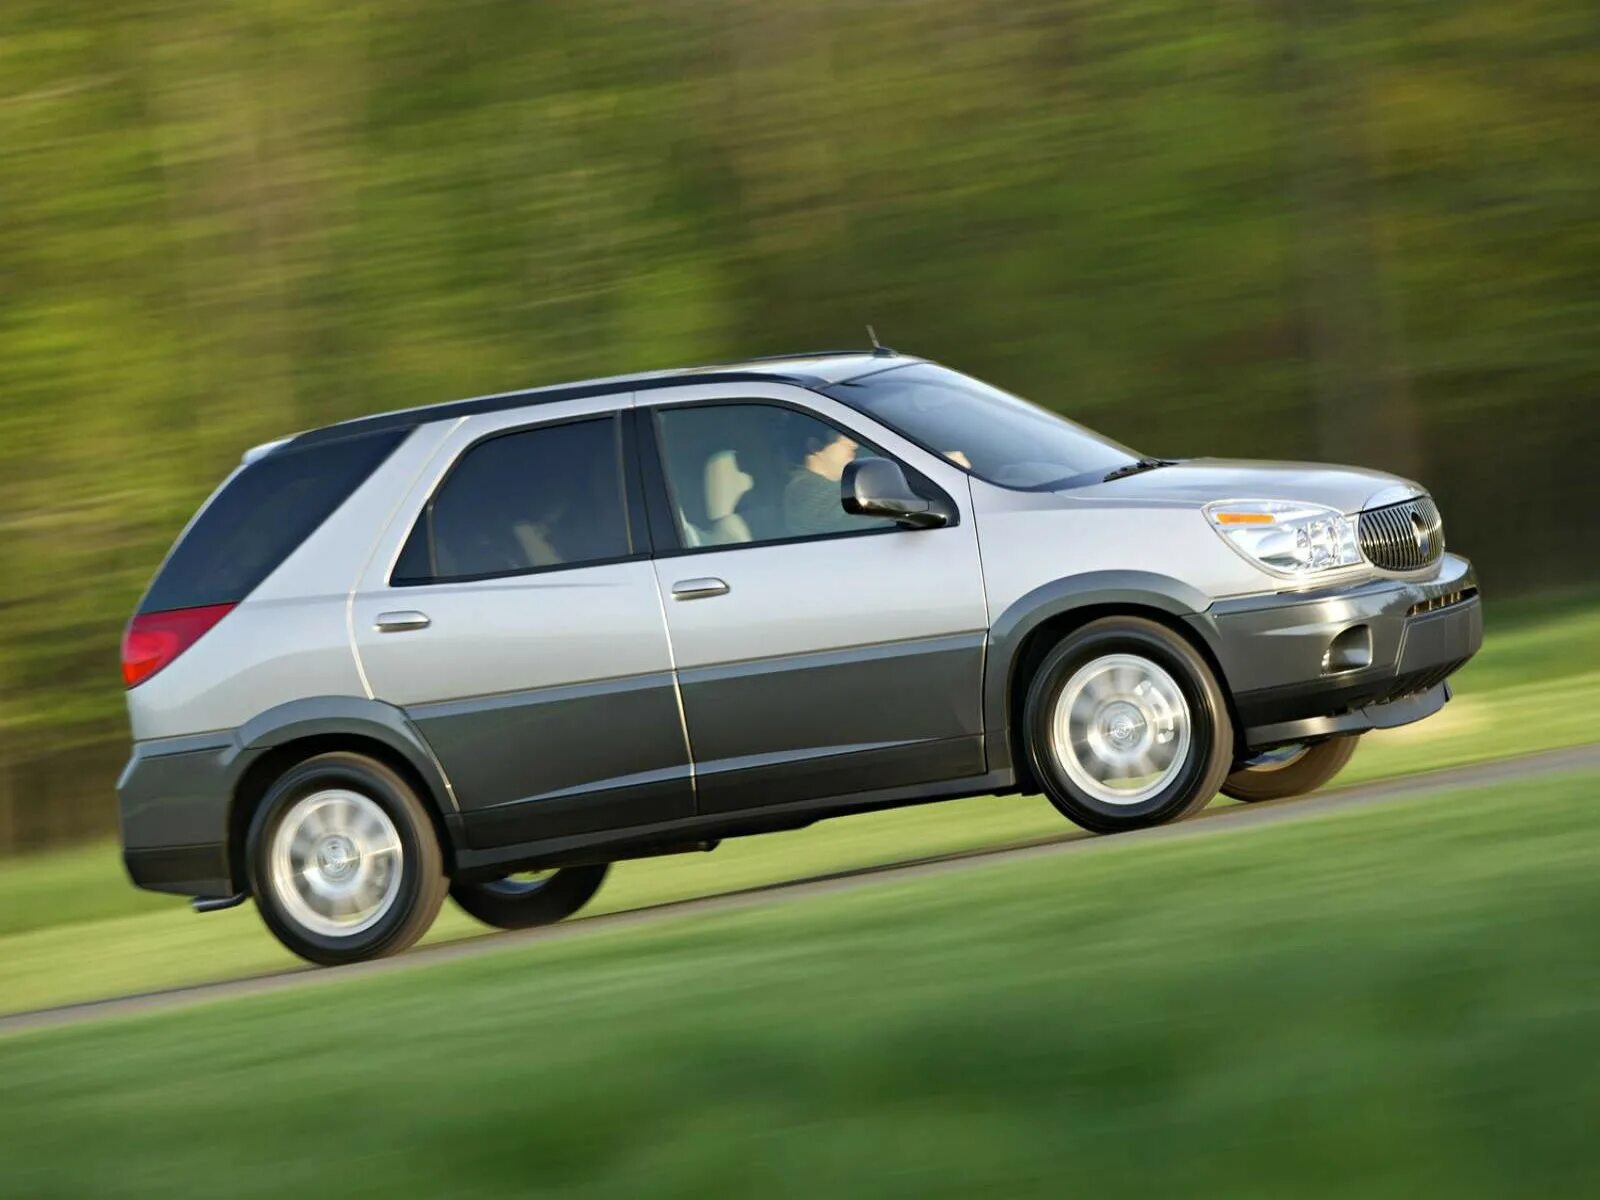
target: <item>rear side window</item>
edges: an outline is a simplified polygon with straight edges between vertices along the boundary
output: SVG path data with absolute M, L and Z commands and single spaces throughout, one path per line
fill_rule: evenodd
M 480 579 L 613 561 L 630 556 L 631 546 L 621 468 L 620 423 L 612 416 L 502 434 L 473 445 L 462 455 L 419 517 L 396 566 L 391 582 L 396 585 Z
M 238 602 L 256 588 L 359 487 L 405 438 L 410 430 L 390 430 L 321 442 L 297 449 L 291 444 L 243 466 L 230 477 L 175 546 L 140 604 L 141 613 Z

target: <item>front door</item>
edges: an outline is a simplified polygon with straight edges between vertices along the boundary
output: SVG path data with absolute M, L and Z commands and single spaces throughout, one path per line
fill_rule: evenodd
M 871 444 L 896 440 L 884 430 L 861 431 L 862 419 L 825 397 L 709 399 L 722 386 L 652 394 L 653 410 L 644 424 L 657 547 L 656 570 L 670 631 L 695 769 L 698 809 L 708 814 L 971 776 L 984 772 L 980 696 L 987 617 L 968 486 L 961 472 L 927 454 Z M 944 528 L 913 530 L 882 519 L 851 516 L 841 508 L 839 475 L 852 456 L 869 453 L 896 456 L 912 478 L 939 493 L 954 519 Z
M 593 411 L 605 401 L 587 400 L 470 418 L 451 435 L 353 598 L 352 620 L 361 663 L 375 697 L 402 707 L 435 752 L 450 782 L 473 847 L 504 845 L 686 817 L 694 812 L 688 758 L 666 635 L 621 413 Z

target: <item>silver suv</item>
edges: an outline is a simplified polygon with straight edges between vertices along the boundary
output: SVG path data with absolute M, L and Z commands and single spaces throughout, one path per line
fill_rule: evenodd
M 343 963 L 404 949 L 430 926 L 447 892 L 474 917 L 508 929 L 559 920 L 585 904 L 615 860 L 710 848 L 721 838 L 799 827 L 825 817 L 954 797 L 1041 790 L 1068 819 L 1099 833 L 1151 826 L 1193 813 L 1218 793 L 1259 801 L 1315 789 L 1345 765 L 1361 732 L 1424 719 L 1448 700 L 1446 678 L 1480 647 L 1481 612 L 1471 565 L 1445 551 L 1438 511 L 1419 486 L 1368 470 L 1299 464 L 1151 459 L 946 367 L 884 351 L 809 356 L 584 382 L 356 419 L 251 450 L 180 536 L 130 622 L 122 654 L 134 748 L 119 785 L 125 864 L 139 886 L 193 896 L 202 911 L 254 898 L 267 925 L 291 950 L 317 963 Z

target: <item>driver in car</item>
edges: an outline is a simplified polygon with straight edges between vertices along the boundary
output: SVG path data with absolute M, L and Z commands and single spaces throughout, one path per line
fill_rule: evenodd
M 783 493 L 782 506 L 784 524 L 790 535 L 801 536 L 862 528 L 861 519 L 845 512 L 842 506 L 840 482 L 845 468 L 856 456 L 858 444 L 842 433 L 830 429 L 831 441 L 816 435 L 806 437 L 804 458 L 792 472 Z

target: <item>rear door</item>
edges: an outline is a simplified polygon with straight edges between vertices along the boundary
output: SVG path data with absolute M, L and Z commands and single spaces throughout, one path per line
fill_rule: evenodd
M 630 397 L 615 395 L 466 418 L 450 435 L 402 507 L 352 600 L 351 617 L 360 661 L 374 697 L 402 707 L 421 732 L 446 770 L 472 846 L 504 845 L 685 817 L 694 811 L 688 757 L 660 600 L 649 556 L 630 423 L 622 419 Z
M 980 698 L 987 616 L 967 479 L 958 469 L 908 444 L 830 399 L 780 384 L 692 386 L 649 393 L 643 452 L 657 554 L 655 566 L 670 631 L 694 762 L 699 811 L 711 813 L 979 775 L 984 771 Z M 943 528 L 915 530 L 842 512 L 838 475 L 851 457 L 865 452 L 893 457 L 947 506 L 953 522 Z

